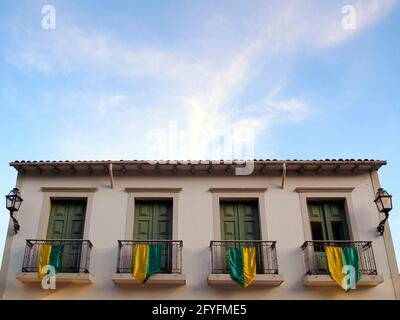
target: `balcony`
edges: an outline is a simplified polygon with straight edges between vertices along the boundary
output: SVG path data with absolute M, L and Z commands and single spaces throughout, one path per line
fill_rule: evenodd
M 60 268 L 56 273 L 56 283 L 78 283 L 87 284 L 92 283 L 89 270 L 90 256 L 92 244 L 89 240 L 84 240 L 65 239 L 61 240 L 26 240 L 26 245 L 22 268 L 21 272 L 15 277 L 23 283 L 42 282 L 38 275 L 39 267 L 39 258 L 42 245 L 49 245 L 61 248 L 60 263 Z
M 355 246 L 357 249 L 360 265 L 361 278 L 357 284 L 357 286 L 375 286 L 383 282 L 383 277 L 377 273 L 374 254 L 371 241 L 306 241 L 301 247 L 304 254 L 306 269 L 306 274 L 303 283 L 307 286 L 335 286 L 336 284 L 329 274 L 327 259 L 325 252 L 325 248 L 328 246 L 344 247 L 349 246 Z
M 236 284 L 230 279 L 230 274 L 228 256 L 228 249 L 234 247 L 256 247 L 257 270 L 256 268 L 257 276 L 251 285 L 276 286 L 283 284 L 283 276 L 279 274 L 276 250 L 276 241 L 246 240 L 223 240 L 219 241 L 210 241 L 211 257 L 211 264 L 212 270 L 208 277 L 208 285 L 231 285 Z
M 117 272 L 113 274 L 112 279 L 115 284 L 138 284 L 132 275 L 134 264 L 133 254 L 134 250 L 134 246 L 138 244 L 157 244 L 162 246 L 162 253 L 161 272 L 151 276 L 147 282 L 147 284 L 180 285 L 186 285 L 186 276 L 182 272 L 182 255 L 183 241 L 179 240 L 118 240 L 118 253 Z

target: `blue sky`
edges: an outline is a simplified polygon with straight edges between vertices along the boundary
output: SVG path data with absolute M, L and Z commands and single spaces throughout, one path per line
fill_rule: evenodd
M 15 159 L 135 159 L 156 157 L 185 159 L 218 158 L 204 141 L 214 141 L 238 132 L 252 132 L 254 158 L 308 159 L 343 158 L 371 158 L 388 160 L 388 165 L 380 171 L 382 185 L 393 194 L 395 207 L 391 214 L 390 221 L 398 257 L 400 257 L 400 211 L 397 205 L 400 192 L 399 172 L 400 100 L 400 3 L 394 0 L 330 1 L 117 1 L 50 1 L 0 1 L 0 111 L 2 122 L 0 129 L 0 194 L 5 194 L 14 186 L 16 174 L 7 164 Z M 56 10 L 56 30 L 42 29 L 42 6 L 52 4 Z M 343 29 L 343 5 L 354 5 L 356 21 L 354 29 Z M 175 128 L 178 134 L 164 149 L 154 142 L 156 137 L 168 135 L 169 128 Z M 3 247 L 8 219 L 4 206 L 0 218 L 0 255 Z

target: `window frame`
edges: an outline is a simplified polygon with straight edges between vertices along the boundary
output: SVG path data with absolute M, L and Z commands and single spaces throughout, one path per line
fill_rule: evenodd
M 42 206 L 40 215 L 38 231 L 37 232 L 37 239 L 46 239 L 48 230 L 51 211 L 51 206 L 52 200 L 86 200 L 86 210 L 84 230 L 83 235 L 83 239 L 89 239 L 90 230 L 91 224 L 91 219 L 93 212 L 93 206 L 94 194 L 97 190 L 97 188 L 63 188 L 41 187 L 43 195 Z
M 342 211 L 344 215 L 343 235 L 345 239 L 341 240 L 350 240 L 349 234 L 348 217 L 346 213 L 345 204 L 345 200 L 330 200 L 332 199 L 315 200 L 307 199 L 307 203 L 311 228 L 311 233 L 313 237 L 312 226 L 313 222 L 310 216 L 311 212 L 310 211 L 310 206 L 315 205 L 319 205 L 322 210 L 321 219 L 322 234 L 322 238 L 326 238 L 325 240 L 335 240 L 334 237 L 333 222 L 330 227 L 327 220 L 327 216 L 326 207 L 327 205 L 336 204 L 340 204 Z M 331 231 L 333 238 L 327 238 L 324 235 L 328 236 Z M 318 240 L 317 238 L 312 240 Z
M 259 220 L 260 234 L 261 240 L 268 240 L 268 217 L 266 207 L 266 194 L 267 188 L 211 188 L 208 190 L 212 193 L 213 205 L 214 233 L 214 240 L 222 240 L 221 227 L 221 221 L 220 202 L 228 200 L 239 200 L 237 201 L 246 200 L 253 200 L 258 202 L 259 216 Z
M 313 241 L 311 227 L 308 209 L 308 201 L 343 201 L 349 235 L 349 239 L 353 241 L 358 241 L 359 239 L 356 216 L 354 210 L 351 192 L 355 189 L 353 188 L 317 188 L 314 187 L 310 188 L 296 188 L 295 191 L 299 194 L 302 217 L 304 237 L 304 241 Z
M 179 194 L 182 189 L 180 188 L 126 188 L 125 190 L 128 194 L 128 199 L 126 219 L 125 234 L 125 240 L 133 240 L 134 234 L 135 208 L 136 206 L 136 200 L 172 200 L 172 240 L 179 240 Z

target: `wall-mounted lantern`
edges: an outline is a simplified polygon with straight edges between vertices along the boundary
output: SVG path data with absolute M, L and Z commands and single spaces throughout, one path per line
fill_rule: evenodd
M 378 190 L 374 201 L 378 209 L 378 211 L 385 214 L 385 218 L 382 220 L 377 228 L 380 235 L 382 236 L 384 232 L 384 225 L 386 221 L 389 217 L 389 213 L 392 209 L 392 196 L 386 191 L 382 188 L 379 188 Z
M 20 228 L 20 226 L 18 222 L 13 215 L 14 213 L 18 211 L 20 207 L 23 200 L 21 196 L 20 192 L 18 188 L 13 188 L 7 196 L 6 194 L 6 208 L 9 210 L 11 219 L 13 220 L 15 233 L 17 233 Z

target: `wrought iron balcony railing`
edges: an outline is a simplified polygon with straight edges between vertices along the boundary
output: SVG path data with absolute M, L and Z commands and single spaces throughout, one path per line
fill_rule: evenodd
M 60 269 L 58 272 L 65 273 L 88 273 L 89 271 L 90 256 L 92 244 L 89 240 L 61 239 L 55 239 L 51 240 L 26 240 L 26 246 L 22 268 L 22 272 L 39 272 L 39 258 L 42 245 L 61 246 Z
M 256 247 L 257 274 L 278 274 L 278 266 L 276 250 L 276 241 L 248 240 L 223 240 L 219 241 L 210 241 L 212 274 L 225 274 L 230 272 L 229 261 L 229 248 Z
M 138 244 L 156 244 L 161 245 L 161 256 L 161 273 L 167 273 L 182 274 L 182 256 L 183 240 L 118 240 L 118 248 L 119 246 L 117 269 L 117 273 L 133 273 L 133 265 L 134 261 L 133 256 L 134 250 L 134 246 Z
M 371 241 L 324 241 L 306 241 L 301 247 L 303 251 L 305 260 L 307 274 L 329 274 L 327 258 L 325 252 L 326 246 L 334 246 L 339 247 L 354 246 L 357 250 L 359 258 L 361 273 L 367 275 L 377 275 L 375 260 Z

